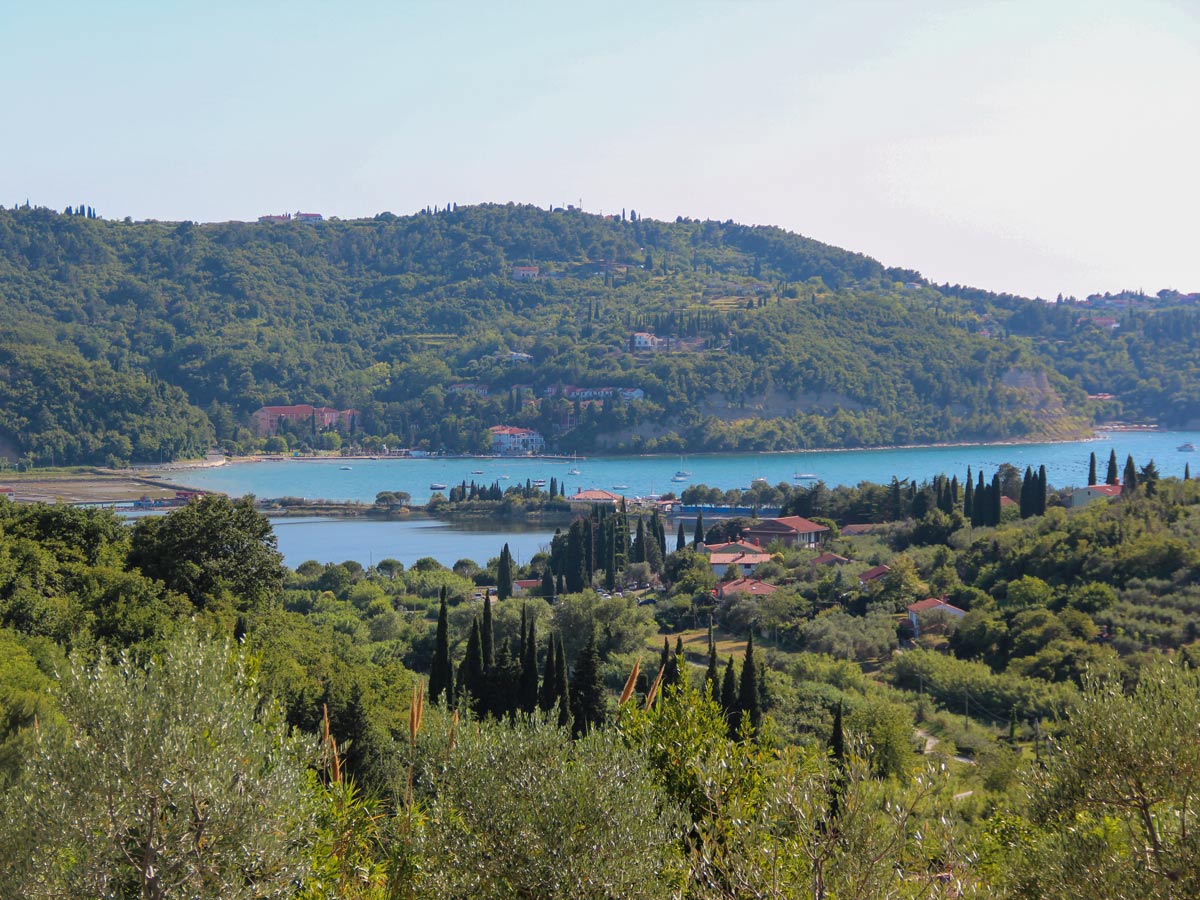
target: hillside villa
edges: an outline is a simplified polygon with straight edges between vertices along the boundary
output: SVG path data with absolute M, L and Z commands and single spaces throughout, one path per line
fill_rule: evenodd
M 328 407 L 315 407 L 305 404 L 282 406 L 263 406 L 251 415 L 251 428 L 256 437 L 268 437 L 277 434 L 285 422 L 303 427 L 310 424 L 318 431 L 326 431 L 333 428 L 351 432 L 359 413 L 354 409 L 339 410 Z

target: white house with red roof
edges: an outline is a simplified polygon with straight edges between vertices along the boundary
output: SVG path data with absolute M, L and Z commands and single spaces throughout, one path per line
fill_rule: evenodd
M 276 434 L 285 423 L 294 423 L 302 426 L 313 423 L 318 431 L 334 428 L 349 430 L 359 413 L 356 409 L 339 410 L 328 407 L 315 407 L 305 404 L 282 406 L 263 406 L 251 415 L 251 426 L 256 436 L 264 437 Z
M 497 425 L 490 428 L 492 452 L 499 455 L 527 455 L 540 452 L 544 449 L 545 443 L 544 438 L 536 431 L 529 429 L 504 425 Z
M 934 613 L 950 616 L 956 619 L 961 619 L 967 612 L 939 598 L 928 598 L 906 606 L 915 636 L 920 636 L 920 622 L 922 617 L 927 617 Z
M 765 547 L 776 540 L 785 546 L 816 547 L 824 534 L 829 533 L 829 528 L 799 516 L 792 516 L 779 518 L 765 519 L 747 528 L 744 534 L 745 539 Z
M 1110 500 L 1120 496 L 1122 492 L 1122 485 L 1096 484 L 1077 489 L 1072 492 L 1069 504 L 1071 508 L 1083 507 L 1097 500 Z
M 848 563 L 850 559 L 831 552 L 824 552 L 814 558 L 811 562 L 813 566 L 835 564 L 839 565 Z
M 741 578 L 736 580 L 718 585 L 717 592 L 718 598 L 723 600 L 738 594 L 754 597 L 769 596 L 779 589 L 775 586 L 753 578 Z
M 773 556 L 760 549 L 750 551 L 736 550 L 729 552 L 716 551 L 708 554 L 710 564 L 715 574 L 719 577 L 723 577 L 728 572 L 729 568 L 736 565 L 743 571 L 749 571 L 761 564 L 771 560 Z

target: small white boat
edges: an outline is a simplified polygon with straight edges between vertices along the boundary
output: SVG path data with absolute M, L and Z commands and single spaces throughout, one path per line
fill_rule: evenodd
M 351 471 L 353 467 L 347 466 L 341 466 L 340 469 L 342 471 Z
M 447 487 L 447 485 L 443 483 L 430 483 L 429 489 L 435 491 L 445 490 Z
M 480 475 L 484 474 L 484 470 L 471 470 L 470 474 L 475 475 Z
M 1181 452 L 1195 452 L 1196 448 L 1192 442 L 1187 442 L 1178 446 L 1177 450 Z
M 817 480 L 817 475 L 810 473 L 795 473 L 793 477 L 794 480 L 798 481 Z
M 582 474 L 581 470 L 576 467 L 572 467 L 572 468 L 568 470 L 567 475 L 580 475 Z
M 541 487 L 547 485 L 547 481 L 544 479 L 532 479 L 532 485 L 537 487 Z
M 613 490 L 625 490 L 630 487 L 626 484 L 613 484 Z
M 509 480 L 510 476 L 507 474 L 502 474 L 497 477 L 501 480 Z

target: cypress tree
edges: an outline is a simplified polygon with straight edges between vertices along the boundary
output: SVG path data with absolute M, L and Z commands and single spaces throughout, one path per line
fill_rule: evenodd
M 447 705 L 451 705 L 453 700 L 453 673 L 449 650 L 447 588 L 443 586 L 440 593 L 440 604 L 429 686 L 429 695 L 432 703 L 438 703 L 444 695 Z
M 965 484 L 963 513 L 965 518 L 973 524 L 975 524 L 974 517 L 974 489 L 970 473 L 968 469 L 968 476 Z
M 846 755 L 843 722 L 843 710 L 840 700 L 836 706 L 830 742 L 830 753 L 834 771 L 830 794 L 830 820 L 834 820 L 838 817 L 845 788 Z
M 566 593 L 566 588 L 564 576 L 560 573 L 557 577 L 555 588 L 555 595 L 561 595 Z
M 702 512 L 698 510 L 693 543 L 698 544 L 704 544 L 704 535 L 703 516 Z
M 994 526 L 998 526 L 1001 520 L 1002 502 L 1002 493 L 1000 483 L 999 471 L 993 476 L 989 499 L 991 503 L 990 525 Z
M 1108 461 L 1106 477 L 1105 483 L 1109 485 L 1114 485 L 1118 483 L 1119 474 L 1115 448 L 1110 450 L 1110 456 Z
M 461 664 L 458 678 L 460 694 L 469 696 L 472 708 L 479 716 L 483 711 L 483 698 L 485 677 L 481 644 L 479 621 L 477 617 L 473 621 L 466 648 L 465 657 Z
M 1131 455 L 1128 455 L 1124 468 L 1123 487 L 1122 495 L 1126 495 L 1130 494 L 1137 489 L 1138 483 L 1137 469 Z
M 721 671 L 716 656 L 716 642 L 713 638 L 713 619 L 708 619 L 708 671 L 704 672 L 704 690 L 714 700 L 719 701 L 721 694 Z
M 647 555 L 646 541 L 647 537 L 643 519 L 638 517 L 636 532 L 632 548 L 631 558 L 632 562 L 636 563 L 645 562 Z
M 576 737 L 604 724 L 606 709 L 606 697 L 600 671 L 600 661 L 593 633 L 577 658 L 572 683 L 570 687 L 570 704 L 573 721 L 572 732 Z
M 748 638 L 738 691 L 738 709 L 741 716 L 747 718 L 752 728 L 757 731 L 761 723 L 761 711 L 757 664 L 754 656 L 753 639 L 752 631 Z
M 558 694 L 558 679 L 556 667 L 555 641 L 552 634 L 547 643 L 547 649 L 539 698 L 539 705 L 542 711 L 547 712 L 553 708 Z
M 686 546 L 686 539 L 683 521 L 679 521 L 678 527 L 675 551 L 682 551 Z
M 531 714 L 537 707 L 539 702 L 537 660 L 536 623 L 531 620 L 528 625 L 528 634 L 524 641 L 524 650 L 521 662 L 521 669 L 519 695 L 519 707 L 524 713 Z
M 568 717 L 570 712 L 570 694 L 568 672 L 561 632 L 557 639 L 555 650 L 555 671 L 556 675 L 555 700 L 561 704 L 560 715 L 560 726 L 562 723 L 562 709 L 565 709 Z
M 1088 485 L 1097 485 L 1097 461 L 1094 451 L 1090 453 L 1088 473 Z
M 951 512 L 957 506 L 959 499 L 960 487 L 956 475 L 952 475 L 950 486 L 951 504 Z
M 1039 467 L 1038 480 L 1038 487 L 1034 498 L 1035 502 L 1035 515 L 1044 515 L 1046 511 L 1046 500 L 1048 489 L 1047 474 L 1045 465 L 1044 464 Z
M 482 621 L 480 627 L 481 638 L 480 643 L 484 672 L 489 673 L 494 669 L 496 662 L 494 643 L 494 633 L 490 595 L 484 595 Z
M 543 572 L 541 582 L 541 593 L 543 597 L 550 598 L 554 596 L 555 592 L 555 581 L 549 566 Z
M 1185 481 L 1190 479 L 1190 463 L 1185 463 L 1185 468 L 1183 478 Z
M 731 730 L 735 727 L 736 720 L 738 689 L 732 654 L 728 659 L 723 676 L 719 701 Z
M 497 577 L 497 597 L 499 601 L 504 601 L 512 595 L 513 587 L 513 578 L 512 559 L 508 544 L 504 543 L 500 558 Z

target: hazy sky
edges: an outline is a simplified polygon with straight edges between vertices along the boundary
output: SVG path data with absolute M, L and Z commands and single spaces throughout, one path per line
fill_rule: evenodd
M 1200 0 L 952 2 L 478 2 L 156 2 L 7 0 L 0 5 L 0 82 L 6 134 L 0 140 L 0 202 L 94 206 L 103 216 L 214 221 L 301 210 L 353 218 L 455 202 L 579 203 L 590 211 L 629 209 L 660 219 L 682 215 L 780 226 L 951 282 L 1049 297 L 1125 288 L 1200 290 Z

